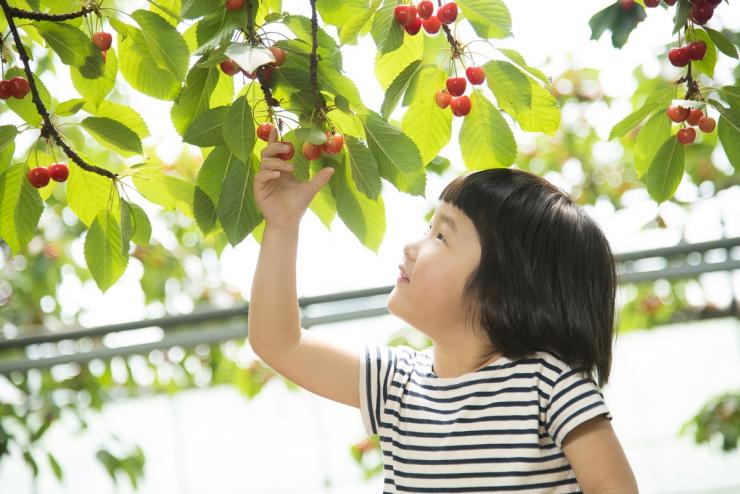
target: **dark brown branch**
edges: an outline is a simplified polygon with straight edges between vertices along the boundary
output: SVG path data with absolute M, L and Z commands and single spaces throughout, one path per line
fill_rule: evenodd
M 318 44 L 318 24 L 317 17 L 316 0 L 310 0 L 312 13 L 311 22 L 312 48 L 310 58 L 310 81 L 315 101 L 315 108 L 317 112 L 326 112 L 326 103 L 318 88 L 317 76 L 318 66 L 318 58 L 317 54 Z
M 462 54 L 462 48 L 460 44 L 454 37 L 448 25 L 446 24 L 442 24 L 442 28 L 445 33 L 447 40 L 451 47 L 452 51 L 452 58 L 459 58 Z M 442 6 L 442 0 L 437 0 L 438 4 L 438 8 Z
M 37 12 L 32 12 L 13 7 L 8 6 L 8 10 L 5 13 L 6 17 L 11 16 L 15 18 L 35 20 L 36 21 L 63 21 L 82 17 L 90 13 L 97 11 L 97 6 L 93 3 L 89 3 L 82 8 L 81 10 L 74 12 L 62 14 L 49 14 Z
M 11 8 L 8 4 L 7 0 L 0 0 L 0 6 L 3 10 L 10 30 L 12 34 L 18 52 L 24 67 L 25 72 L 31 91 L 33 101 L 39 114 L 42 118 L 44 122 L 41 129 L 42 135 L 50 137 L 61 147 L 69 158 L 84 170 L 98 174 L 112 179 L 116 179 L 117 175 L 108 170 L 88 164 L 73 151 L 61 137 L 57 130 L 53 126 L 50 116 L 42 101 L 32 72 L 30 67 L 28 55 L 21 41 L 20 36 L 11 13 Z

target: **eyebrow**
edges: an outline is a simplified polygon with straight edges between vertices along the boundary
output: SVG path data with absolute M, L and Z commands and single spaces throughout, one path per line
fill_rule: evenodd
M 441 222 L 446 223 L 450 226 L 451 230 L 456 234 L 458 233 L 454 219 L 451 217 L 440 212 L 437 216 Z

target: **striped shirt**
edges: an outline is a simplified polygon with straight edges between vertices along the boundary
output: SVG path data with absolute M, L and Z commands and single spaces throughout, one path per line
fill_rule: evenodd
M 365 345 L 360 354 L 360 410 L 365 431 L 379 436 L 384 466 L 384 493 L 420 492 L 425 493 L 546 493 L 550 494 L 581 493 L 573 471 L 561 449 L 564 438 L 573 428 L 591 418 L 603 414 L 612 419 L 599 388 L 585 373 L 574 370 L 550 353 L 538 352 L 518 361 L 502 357 L 492 364 L 458 377 L 444 378 L 436 376 L 433 370 L 433 348 L 417 351 L 407 346 L 386 347 Z

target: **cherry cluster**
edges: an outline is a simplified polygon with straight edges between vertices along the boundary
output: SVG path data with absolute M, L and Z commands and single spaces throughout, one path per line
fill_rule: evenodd
M 263 79 L 269 84 L 272 74 L 273 68 L 283 64 L 285 60 L 285 53 L 283 49 L 274 46 L 269 48 L 275 58 L 275 62 L 270 62 L 258 68 L 257 70 L 262 69 Z M 222 71 L 227 75 L 232 76 L 240 72 L 244 73 L 249 79 L 253 79 L 257 78 L 257 71 L 253 72 L 248 72 L 244 70 L 232 59 L 227 59 L 220 63 L 219 65 Z
M 721 2 L 723 0 L 690 0 L 692 6 L 689 13 L 689 16 L 693 22 L 700 25 L 704 25 L 712 18 L 714 10 Z M 646 7 L 653 8 L 657 7 L 661 0 L 644 0 Z M 677 0 L 663 0 L 667 6 L 672 6 L 676 4 Z
M 106 61 L 107 50 L 111 47 L 112 43 L 112 35 L 109 33 L 100 31 L 93 34 L 91 38 L 93 43 L 100 49 L 102 57 L 104 62 Z
M 394 8 L 394 20 L 403 27 L 406 32 L 411 35 L 416 35 L 423 26 L 426 33 L 433 35 L 438 33 L 442 24 L 451 24 L 456 20 L 458 13 L 458 6 L 454 1 L 446 3 L 438 8 L 436 14 L 434 12 L 434 5 L 432 1 L 428 0 L 422 0 L 416 5 L 399 5 Z
M 705 42 L 700 40 L 692 42 L 684 46 L 670 49 L 668 53 L 668 57 L 671 64 L 677 67 L 682 67 L 687 65 L 691 61 L 703 60 L 707 50 L 707 46 Z
M 446 80 L 446 89 L 438 90 L 435 95 L 435 102 L 440 108 L 444 109 L 449 106 L 452 112 L 456 116 L 465 116 L 470 112 L 471 106 L 471 99 L 466 95 L 464 95 L 467 85 L 466 78 L 460 77 L 451 77 Z M 466 76 L 468 81 L 474 85 L 481 85 L 485 80 L 485 72 L 482 67 L 475 66 L 471 66 L 466 69 Z
M 36 188 L 41 188 L 46 186 L 51 179 L 58 182 L 63 182 L 67 180 L 69 173 L 68 166 L 64 163 L 54 163 L 46 167 L 36 167 L 28 171 L 27 177 L 30 183 Z
M 305 158 L 309 160 L 313 160 L 317 159 L 324 153 L 330 155 L 334 155 L 338 153 L 342 150 L 344 143 L 344 136 L 335 130 L 325 132 L 326 138 L 326 142 L 321 145 L 316 145 L 306 140 L 302 146 L 302 152 Z M 270 133 L 275 126 L 270 122 L 264 122 L 258 126 L 256 132 L 258 137 L 267 143 Z M 289 146 L 289 150 L 276 156 L 287 161 L 293 157 L 295 149 L 293 143 L 288 141 L 281 141 L 281 143 Z
M 689 126 L 680 129 L 677 133 L 677 140 L 683 144 L 691 144 L 696 139 L 696 131 L 692 126 L 697 126 L 704 133 L 712 133 L 717 125 L 715 119 L 704 114 L 701 109 L 696 108 L 692 109 L 686 108 L 679 105 L 672 105 L 667 108 L 666 112 L 669 119 L 674 122 L 679 123 L 686 122 Z
M 17 99 L 23 99 L 30 92 L 30 86 L 28 81 L 19 75 L 8 80 L 4 80 L 0 81 L 0 99 L 6 100 L 10 98 L 11 96 Z

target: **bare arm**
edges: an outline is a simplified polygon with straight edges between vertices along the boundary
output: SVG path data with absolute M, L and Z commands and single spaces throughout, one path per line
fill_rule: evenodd
M 566 437 L 563 442 L 563 451 L 574 471 L 579 485 L 583 490 L 584 494 L 638 494 L 638 489 L 636 480 L 620 444 L 608 419 L 602 415 L 589 420 L 573 429 Z

